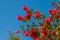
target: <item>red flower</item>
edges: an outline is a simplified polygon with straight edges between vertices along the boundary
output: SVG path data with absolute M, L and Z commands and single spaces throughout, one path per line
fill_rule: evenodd
M 29 30 L 26 30 L 25 32 L 24 30 L 22 34 L 25 36 L 29 35 Z
M 49 18 L 45 18 L 44 21 L 46 23 L 50 23 L 51 19 L 50 16 Z
M 53 38 L 49 38 L 48 40 L 53 40 Z
M 46 34 L 44 35 L 48 35 L 49 33 L 49 31 L 47 29 L 44 33 Z
M 42 40 L 42 39 L 38 37 L 36 40 Z
M 56 11 L 58 10 L 54 9 L 50 9 L 47 11 L 51 14 L 56 14 Z
M 40 16 L 40 14 L 38 10 L 36 10 L 33 16 L 35 17 L 33 18 L 39 18 Z
M 40 30 L 40 32 L 44 32 L 46 29 L 46 27 L 42 27 Z
M 31 29 L 32 32 L 35 32 L 36 30 L 35 26 L 34 28 L 33 26 Z
M 56 34 L 57 30 L 56 29 L 51 32 L 54 36 Z
M 45 33 L 41 33 L 41 37 L 44 38 L 46 37 Z
M 19 33 L 19 30 L 16 30 L 16 33 Z
M 50 16 L 49 15 L 50 21 L 54 19 L 52 18 L 54 17 Z
M 31 31 L 30 36 L 32 39 L 36 39 L 37 37 L 35 33 L 36 32 L 32 32 Z
M 42 26 L 43 25 L 40 21 L 39 24 L 40 25 Z
M 28 7 L 26 6 L 22 6 L 22 9 L 26 11 L 28 10 Z
M 36 9 L 35 13 L 39 13 L 38 9 L 37 11 Z
M 26 13 L 25 17 L 29 20 L 30 20 L 31 14 L 30 12 L 26 12 Z
M 60 13 L 59 13 L 55 16 L 58 18 L 60 18 Z
M 17 16 L 16 19 L 19 20 L 23 20 L 23 17 L 21 16 Z
M 58 7 L 57 5 L 57 9 L 59 9 L 60 8 L 60 4 Z

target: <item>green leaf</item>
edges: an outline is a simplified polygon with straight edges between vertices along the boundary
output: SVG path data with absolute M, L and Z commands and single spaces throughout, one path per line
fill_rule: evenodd
M 59 4 L 60 4 L 60 2 L 56 2 Z
M 27 22 L 29 20 L 25 19 L 24 18 L 23 22 Z
M 44 19 L 46 17 L 42 14 L 41 13 L 40 19 Z
M 24 30 L 24 26 L 20 26 L 22 30 Z
M 38 26 L 33 22 L 31 26 L 33 27 Z
M 49 34 L 48 37 L 49 38 L 53 35 Z
M 36 18 L 36 19 L 38 22 L 40 18 Z
M 33 10 L 33 9 L 29 9 L 29 10 L 32 14 Z
M 27 24 L 28 29 L 31 27 L 29 26 L 31 25 Z
M 13 32 L 12 34 L 12 31 L 10 35 L 9 33 L 9 36 L 4 40 L 22 40 L 20 37 Z

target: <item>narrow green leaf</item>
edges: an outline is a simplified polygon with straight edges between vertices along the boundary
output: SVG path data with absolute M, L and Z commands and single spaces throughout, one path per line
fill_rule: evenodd
M 20 26 L 22 30 L 24 30 L 24 26 Z
M 28 29 L 31 27 L 29 26 L 31 25 L 27 24 Z

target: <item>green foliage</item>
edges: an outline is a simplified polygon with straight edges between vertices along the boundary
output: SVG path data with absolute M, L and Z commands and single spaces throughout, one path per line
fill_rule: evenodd
M 14 33 L 11 33 L 9 30 L 9 36 L 4 40 L 22 40 L 19 36 Z

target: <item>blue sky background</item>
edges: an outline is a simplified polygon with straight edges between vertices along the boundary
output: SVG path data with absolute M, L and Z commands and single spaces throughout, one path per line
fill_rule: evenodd
M 23 22 L 16 20 L 16 16 L 18 15 L 22 15 L 22 16 L 26 13 L 22 10 L 21 5 L 25 5 L 29 7 L 30 8 L 35 9 L 33 10 L 38 10 L 47 16 L 49 15 L 47 10 L 50 8 L 52 8 L 54 7 L 50 5 L 50 1 L 52 0 L 0 0 L 0 40 L 4 40 L 4 38 L 8 36 L 8 33 L 5 31 L 9 29 L 10 30 L 13 32 L 14 31 L 17 29 L 20 29 L 19 26 L 23 24 Z M 32 38 L 28 37 L 23 36 L 20 32 L 19 35 L 22 39 L 23 37 L 23 40 L 32 40 L 30 39 Z M 57 0 L 53 0 L 51 1 L 55 1 Z M 22 30 L 20 30 L 20 31 L 21 31 Z

